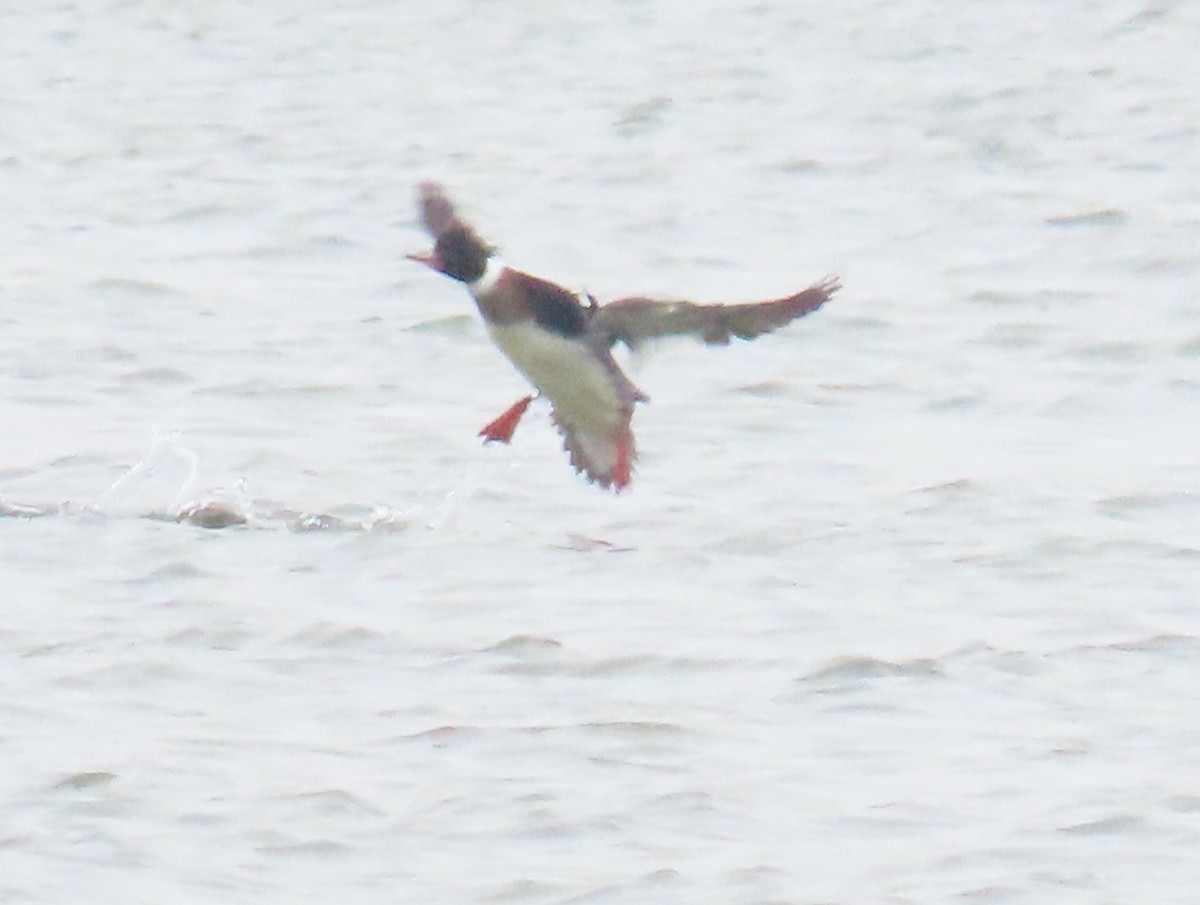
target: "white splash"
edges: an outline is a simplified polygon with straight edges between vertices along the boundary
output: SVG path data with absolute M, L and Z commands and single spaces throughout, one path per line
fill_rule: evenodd
M 164 436 L 155 432 L 154 442 L 147 454 L 118 478 L 99 498 L 93 508 L 105 514 L 168 515 L 174 517 L 183 503 L 194 495 L 198 471 L 198 455 L 179 442 L 179 432 L 173 432 Z

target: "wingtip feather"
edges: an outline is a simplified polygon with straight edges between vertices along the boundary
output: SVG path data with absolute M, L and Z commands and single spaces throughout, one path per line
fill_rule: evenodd
M 568 454 L 571 466 L 588 480 L 606 490 L 612 490 L 619 493 L 630 485 L 636 456 L 636 447 L 631 427 L 628 420 L 613 434 L 598 435 L 567 426 L 555 411 L 554 420 L 563 436 L 563 448 Z M 599 461 L 602 455 L 605 461 Z
M 457 223 L 457 216 L 454 206 L 440 183 L 425 180 L 418 185 L 418 198 L 422 221 L 427 231 L 436 238 L 442 235 Z

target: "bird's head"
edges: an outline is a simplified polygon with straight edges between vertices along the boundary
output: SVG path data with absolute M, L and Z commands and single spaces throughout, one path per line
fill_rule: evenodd
M 442 186 L 427 181 L 419 186 L 419 202 L 423 224 L 435 241 L 434 248 L 428 251 L 409 254 L 408 258 L 424 264 L 434 270 L 466 283 L 474 282 L 482 276 L 493 250 L 470 226 L 459 219 Z

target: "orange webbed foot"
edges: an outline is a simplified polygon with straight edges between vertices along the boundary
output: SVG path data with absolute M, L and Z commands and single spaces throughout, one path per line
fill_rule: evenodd
M 514 432 L 523 415 L 534 397 L 530 395 L 523 398 L 508 408 L 505 412 L 482 428 L 478 435 L 483 437 L 485 442 L 496 442 L 509 443 Z

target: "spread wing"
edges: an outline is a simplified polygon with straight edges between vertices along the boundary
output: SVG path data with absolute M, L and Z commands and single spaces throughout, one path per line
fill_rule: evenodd
M 829 277 L 793 295 L 764 302 L 736 304 L 699 304 L 683 301 L 659 301 L 637 297 L 618 300 L 595 309 L 588 325 L 588 332 L 608 346 L 621 342 L 632 348 L 648 340 L 677 335 L 693 335 L 710 344 L 727 344 L 732 337 L 749 340 L 778 328 L 820 307 L 841 287 L 837 277 Z
M 568 452 L 571 465 L 591 481 L 606 489 L 612 488 L 618 492 L 630 484 L 636 452 L 634 437 L 629 423 L 632 412 L 629 408 L 622 413 L 622 421 L 615 430 L 602 428 L 586 419 L 575 418 L 572 413 L 555 408 L 552 418 L 561 431 L 564 441 L 564 449 Z
M 422 182 L 418 188 L 419 206 L 423 224 L 428 232 L 436 239 L 459 223 L 454 206 L 441 185 L 434 182 Z

